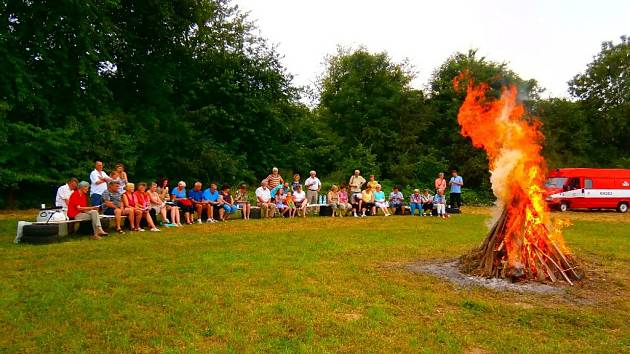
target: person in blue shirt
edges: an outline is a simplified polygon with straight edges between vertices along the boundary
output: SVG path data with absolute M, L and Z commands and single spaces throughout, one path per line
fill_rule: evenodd
M 223 210 L 221 206 L 223 205 L 221 197 L 217 188 L 217 184 L 212 183 L 208 189 L 203 192 L 203 199 L 208 205 L 208 216 L 207 223 L 214 223 L 217 221 L 214 219 L 215 213 L 221 220 Z
M 200 225 L 203 221 L 201 220 L 203 209 L 208 206 L 208 203 L 204 201 L 203 195 L 204 193 L 201 188 L 202 188 L 202 183 L 198 181 L 194 183 L 193 188 L 189 191 L 188 196 L 192 203 L 197 215 L 198 220 L 197 221 Z
M 458 176 L 458 172 L 454 169 L 452 172 L 452 176 L 449 181 L 449 184 L 451 188 L 450 193 L 450 206 L 453 208 L 460 208 L 462 204 L 461 191 L 461 187 L 464 185 L 462 176 Z

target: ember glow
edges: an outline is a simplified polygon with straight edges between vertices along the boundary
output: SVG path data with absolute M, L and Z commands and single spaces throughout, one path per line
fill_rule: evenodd
M 561 222 L 552 223 L 549 211 L 544 199 L 544 185 L 546 170 L 546 164 L 541 154 L 543 137 L 540 120 L 527 116 L 524 105 L 518 101 L 518 89 L 514 86 L 504 87 L 498 99 L 486 96 L 490 86 L 484 83 L 476 84 L 464 74 L 454 80 L 455 87 L 459 89 L 460 83 L 466 80 L 466 97 L 458 113 L 458 121 L 461 126 L 461 134 L 471 139 L 474 146 L 485 150 L 488 156 L 492 187 L 501 213 L 481 247 L 462 259 L 469 271 L 485 276 L 511 278 L 515 280 L 530 279 L 555 281 L 562 278 L 570 283 L 579 277 L 571 263 L 571 255 L 564 243 L 561 230 L 565 223 Z

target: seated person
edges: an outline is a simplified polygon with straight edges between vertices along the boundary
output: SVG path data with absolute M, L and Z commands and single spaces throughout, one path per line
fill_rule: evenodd
M 307 216 L 306 215 L 306 210 L 308 203 L 306 199 L 306 194 L 303 190 L 302 185 L 298 185 L 296 190 L 293 194 L 293 200 L 295 204 L 296 210 L 296 214 L 300 214 L 298 213 L 301 212 L 303 217 Z
M 247 185 L 243 183 L 239 186 L 239 190 L 235 194 L 234 198 L 237 205 L 241 210 L 244 220 L 249 220 L 250 217 L 251 207 L 248 196 L 247 189 Z
M 183 181 L 179 181 L 177 186 L 171 190 L 171 200 L 175 203 L 178 208 L 184 212 L 185 222 L 189 225 L 193 224 L 193 216 L 194 208 L 192 202 L 187 198 L 186 187 L 186 183 Z
M 63 210 L 68 210 L 68 201 L 70 197 L 77 188 L 77 184 L 80 182 L 74 177 L 67 180 L 67 183 L 59 187 L 57 190 L 55 201 L 55 206 L 63 208 Z
M 376 210 L 374 202 L 375 202 L 374 194 L 370 185 L 368 184 L 361 194 L 361 199 L 359 202 L 359 206 L 362 212 L 361 218 L 366 216 L 366 210 L 370 209 L 372 217 L 376 215 Z
M 389 216 L 391 215 L 388 208 L 389 208 L 389 204 L 385 197 L 385 193 L 382 191 L 382 187 L 379 183 L 376 186 L 376 191 L 373 192 L 374 197 L 374 201 L 376 208 L 378 208 L 383 212 L 384 216 Z M 373 214 L 376 215 L 377 213 Z
M 338 216 L 336 214 L 338 213 L 340 214 L 339 216 L 341 216 L 340 211 L 339 189 L 336 185 L 332 185 L 332 186 L 327 196 L 328 205 L 331 207 L 332 211 L 332 217 Z
M 193 189 L 189 190 L 188 196 L 192 203 L 194 209 L 197 215 L 197 223 L 202 224 L 202 214 L 204 209 L 208 209 L 208 217 L 212 216 L 208 202 L 204 200 L 204 192 L 202 189 L 202 183 L 198 181 L 194 183 Z M 210 222 L 210 220 L 207 221 Z
M 109 235 L 102 228 L 98 212 L 99 206 L 88 206 L 88 196 L 90 184 L 83 180 L 82 182 L 78 183 L 78 187 L 70 196 L 67 205 L 67 215 L 70 220 L 91 220 L 92 224 L 93 232 L 91 239 L 98 240 L 102 238 L 100 237 Z
M 355 217 L 359 217 L 361 201 L 362 201 L 362 194 L 360 193 L 352 193 L 351 196 L 351 204 L 353 211 L 354 218 Z
M 223 212 L 221 216 L 221 221 L 227 221 L 230 215 L 236 212 L 238 208 L 234 201 L 230 192 L 230 186 L 226 184 L 223 184 L 220 196 L 222 202 Z
M 285 183 L 279 184 L 277 186 L 270 190 L 270 194 L 271 198 L 277 201 L 276 196 L 280 190 L 284 194 L 281 196 L 281 200 L 285 198 L 287 192 L 290 191 L 290 187 L 288 182 L 283 182 Z
M 135 223 L 136 211 L 130 207 L 125 207 L 122 203 L 122 195 L 119 191 L 119 183 L 115 181 L 108 181 L 108 189 L 104 191 L 102 195 L 103 209 L 103 214 L 106 215 L 115 216 L 116 231 L 119 233 L 124 234 L 121 226 L 122 216 L 128 216 L 130 226 L 133 230 Z
M 275 210 L 275 204 L 272 200 L 267 180 L 263 180 L 260 187 L 256 189 L 255 193 L 256 195 L 258 205 L 261 209 L 261 216 L 269 218 L 273 217 Z
M 287 216 L 287 212 L 288 214 L 290 210 L 289 208 L 286 204 L 286 195 L 283 188 L 279 188 L 281 189 L 277 190 L 274 198 L 276 207 L 276 209 L 280 212 L 281 216 Z
M 134 196 L 136 201 L 136 208 L 140 210 L 142 213 L 140 218 L 136 219 L 136 228 L 142 230 L 140 227 L 141 220 L 144 218 L 146 220 L 151 232 L 161 232 L 156 226 L 154 222 L 150 213 L 151 208 L 150 201 L 150 197 L 146 190 L 147 184 L 142 182 L 138 184 L 138 189 L 134 192 Z
M 404 197 L 398 186 L 394 186 L 392 192 L 390 193 L 389 200 L 390 207 L 391 207 L 394 214 L 395 214 L 397 209 L 400 209 L 401 213 L 401 215 L 404 215 L 405 210 L 404 205 Z
M 151 209 L 155 211 L 156 215 L 161 215 L 163 225 L 164 224 L 171 224 L 172 219 L 172 225 L 177 226 L 181 226 L 180 220 L 179 209 L 176 205 L 167 205 L 166 203 L 168 200 L 168 193 L 165 194 L 166 198 L 166 201 L 162 199 L 163 197 L 158 191 L 158 183 L 151 183 L 151 186 L 148 192 L 150 200 Z M 167 214 L 169 210 L 171 215 L 171 220 L 168 219 Z
M 339 196 L 339 202 L 340 216 L 346 216 L 348 211 L 353 208 L 352 207 L 352 206 L 349 202 L 347 188 L 347 187 L 344 182 L 340 187 Z
M 433 197 L 430 193 L 429 189 L 424 189 L 423 193 L 421 196 L 422 208 L 421 213 L 424 215 L 429 216 L 432 214 L 433 206 Z
M 413 193 L 410 196 L 410 204 L 409 202 L 411 216 L 415 215 L 416 208 L 419 212 L 419 216 L 423 216 L 422 207 L 422 201 L 419 189 L 414 189 Z
M 208 216 L 207 223 L 215 223 L 217 220 L 214 218 L 217 217 L 221 220 L 223 216 L 224 209 L 222 207 L 223 203 L 216 183 L 212 183 L 208 189 L 203 192 L 203 201 L 207 203 Z
M 294 217 L 297 209 L 295 203 L 293 199 L 293 196 L 291 191 L 290 191 L 286 193 L 285 203 L 289 211 L 288 210 L 289 217 Z

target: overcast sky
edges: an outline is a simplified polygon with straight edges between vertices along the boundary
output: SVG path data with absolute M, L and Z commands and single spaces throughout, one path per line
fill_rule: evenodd
M 529 0 L 514 1 L 448 0 L 437 1 L 371 0 L 233 0 L 243 11 L 250 12 L 250 19 L 255 20 L 263 37 L 278 45 L 278 50 L 284 57 L 284 65 L 295 78 L 295 85 L 311 85 L 323 70 L 322 62 L 325 55 L 335 53 L 337 45 L 356 47 L 363 44 L 371 51 L 386 51 L 397 61 L 408 58 L 419 74 L 414 86 L 424 88 L 432 72 L 452 53 L 477 48 L 481 54 L 494 61 L 507 62 L 509 67 L 525 79 L 535 78 L 547 90 L 542 96 L 567 96 L 567 81 L 583 70 L 599 50 L 601 41 L 610 40 L 617 41 L 622 34 L 630 35 L 630 0 Z

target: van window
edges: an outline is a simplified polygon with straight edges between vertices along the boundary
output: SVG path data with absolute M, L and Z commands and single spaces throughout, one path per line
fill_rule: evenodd
M 548 178 L 546 182 L 545 183 L 545 187 L 550 188 L 562 188 L 565 184 L 568 178 L 564 177 L 556 177 L 552 178 Z
M 568 186 L 568 190 L 573 190 L 580 189 L 580 179 L 578 178 L 571 178 L 569 181 Z
M 585 179 L 584 182 L 584 188 L 587 189 L 592 189 L 593 187 L 593 183 L 592 179 Z

